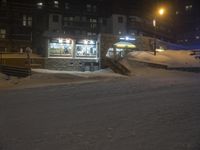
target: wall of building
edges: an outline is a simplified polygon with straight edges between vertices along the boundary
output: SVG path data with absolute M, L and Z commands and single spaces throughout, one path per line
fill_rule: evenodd
M 62 31 L 62 15 L 58 14 L 49 14 L 49 28 L 48 26 L 49 31 L 54 32 L 58 32 L 58 33 Z
M 58 70 L 73 71 L 92 71 L 99 70 L 99 65 L 98 61 L 94 60 L 82 59 L 64 59 L 56 58 L 58 59 L 54 58 L 46 58 L 45 61 L 45 68 L 54 70 Z
M 123 35 L 127 34 L 127 17 L 124 15 L 117 14 L 113 14 L 112 17 L 112 34 L 117 35 Z

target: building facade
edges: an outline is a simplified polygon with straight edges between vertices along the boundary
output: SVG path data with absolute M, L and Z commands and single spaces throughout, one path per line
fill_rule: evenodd
M 188 46 L 190 48 L 200 48 L 200 13 L 199 6 L 200 2 L 197 0 L 177 0 L 173 2 L 174 8 L 175 19 L 177 27 L 177 42 L 184 45 Z
M 26 47 L 31 47 L 33 51 L 42 55 L 45 59 L 45 67 L 51 69 L 74 70 L 94 70 L 100 66 L 101 48 L 102 47 L 100 40 L 101 34 L 109 34 L 117 36 L 124 36 L 128 35 L 141 37 L 144 36 L 154 37 L 155 36 L 160 39 L 166 41 L 176 41 L 176 38 L 173 26 L 170 21 L 158 20 L 158 25 L 155 32 L 152 21 L 153 17 L 141 13 L 140 6 L 142 4 L 135 1 L 127 1 L 127 0 L 116 3 L 111 1 L 97 0 L 35 0 L 31 1 L 21 0 L 0 0 L 0 51 L 6 51 L 19 52 L 22 48 L 25 52 Z

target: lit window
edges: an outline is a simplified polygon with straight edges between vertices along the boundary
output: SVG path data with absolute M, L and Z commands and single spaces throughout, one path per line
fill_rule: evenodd
M 200 39 L 200 36 L 196 36 L 196 39 Z
M 32 26 L 32 17 L 29 16 L 27 21 L 27 25 L 30 26 Z
M 74 17 L 69 17 L 69 21 L 73 21 L 74 19 Z
M 179 13 L 179 11 L 176 11 L 176 15 L 180 14 Z
M 23 23 L 22 21 L 23 26 L 27 26 L 27 21 L 26 17 L 28 16 L 24 15 L 23 16 Z
M 188 42 L 187 38 L 186 40 L 185 38 L 185 42 Z
M 49 57 L 72 57 L 73 53 L 73 40 L 69 39 L 61 38 L 57 38 L 59 39 L 50 39 L 49 44 L 48 51 L 49 49 Z
M 25 26 L 31 27 L 32 25 L 32 17 L 31 16 L 23 15 L 22 25 Z
M 38 2 L 37 4 L 37 8 L 40 9 L 42 9 L 43 5 L 43 3 L 42 2 Z
M 191 10 L 193 6 L 191 5 L 186 5 L 185 8 L 186 12 L 187 11 Z
M 94 29 L 95 28 L 98 26 L 95 24 L 91 24 L 90 27 Z
M 96 58 L 97 56 L 97 48 L 96 41 L 85 39 L 81 40 L 78 40 L 76 41 L 75 50 L 76 57 L 81 57 Z M 93 34 L 91 33 L 90 33 L 91 35 Z
M 59 2 L 60 1 L 56 0 L 54 2 L 54 7 L 57 8 L 59 7 Z
M 90 22 L 93 23 L 97 23 L 97 19 L 90 18 Z
M 4 29 L 0 29 L 0 39 L 5 39 L 6 35 L 6 30 Z

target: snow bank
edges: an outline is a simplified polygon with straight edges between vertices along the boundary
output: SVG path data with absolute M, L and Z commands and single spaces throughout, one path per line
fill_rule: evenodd
M 128 55 L 128 59 L 136 60 L 139 61 L 152 63 L 159 64 L 167 65 L 169 67 L 200 67 L 200 59 L 196 59 L 195 57 L 196 56 L 191 54 L 194 52 L 190 51 L 183 50 L 177 51 L 171 50 L 167 50 L 162 52 L 157 52 L 156 56 L 153 55 L 153 52 L 143 51 L 138 51 L 132 52 Z

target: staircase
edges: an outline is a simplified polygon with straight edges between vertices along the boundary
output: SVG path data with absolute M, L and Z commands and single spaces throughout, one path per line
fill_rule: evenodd
M 112 69 L 115 73 L 118 73 L 124 75 L 130 75 L 131 72 L 130 72 L 128 68 L 127 68 L 123 65 L 117 60 L 115 60 L 111 58 L 106 58 L 106 63 L 108 67 Z

